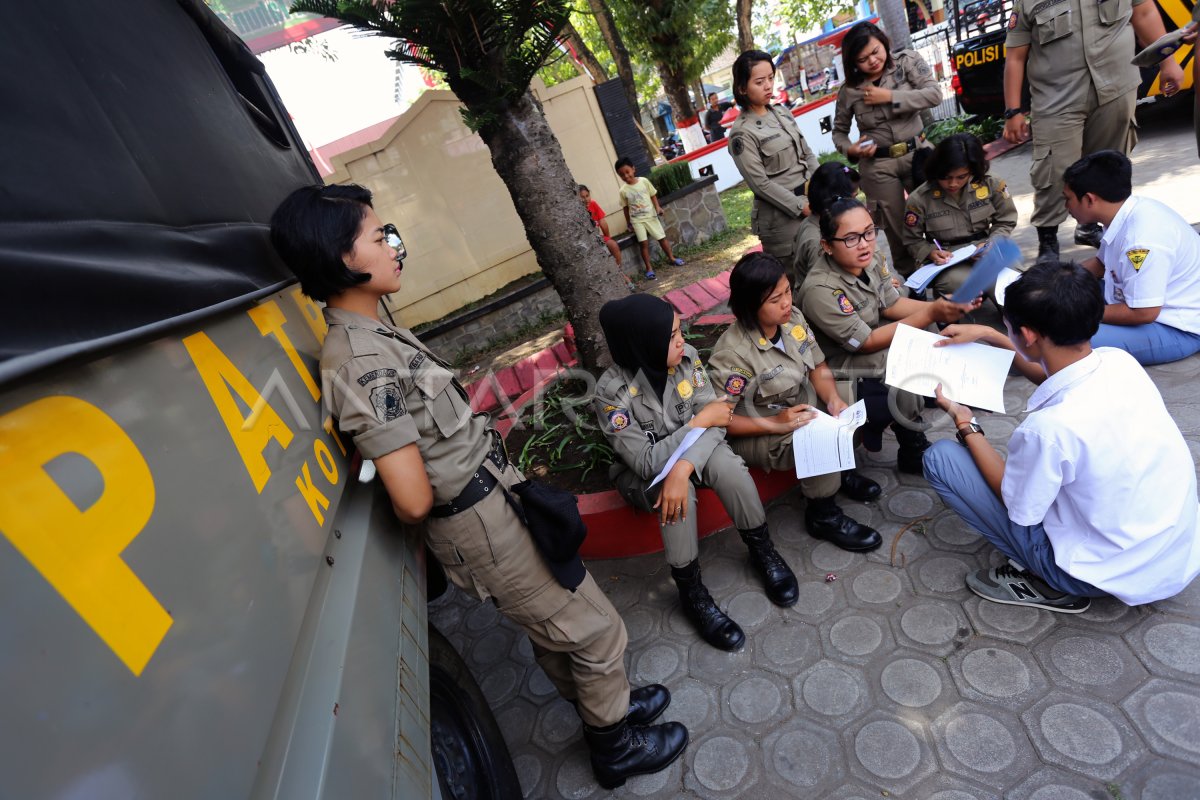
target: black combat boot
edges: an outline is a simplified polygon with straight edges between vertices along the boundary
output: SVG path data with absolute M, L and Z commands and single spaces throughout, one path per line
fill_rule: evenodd
M 858 473 L 854 470 L 841 471 L 841 482 L 840 491 L 852 499 L 858 501 L 868 501 L 877 499 L 881 494 L 881 488 L 878 483 Z
M 672 567 L 671 572 L 679 590 L 682 608 L 686 617 L 696 626 L 702 638 L 711 645 L 721 650 L 732 651 L 740 649 L 746 638 L 740 626 L 718 608 L 709 592 L 702 582 L 698 558 L 681 568 Z
M 1074 232 L 1074 239 L 1075 243 L 1095 248 L 1099 248 L 1104 231 L 1101 223 L 1092 223 L 1077 225 Z
M 638 725 L 647 725 L 662 714 L 671 702 L 671 696 L 669 690 L 661 684 L 652 684 L 642 687 L 630 689 L 629 707 L 626 718 L 628 722 Z M 578 709 L 578 700 L 569 700 L 574 706 Z
M 624 720 L 613 725 L 601 728 L 584 725 L 584 736 L 589 748 L 594 776 L 604 789 L 611 790 L 624 785 L 628 777 L 658 772 L 673 763 L 682 753 L 688 742 L 688 731 L 681 723 L 671 722 L 650 726 L 634 724 Z
M 807 531 L 815 538 L 829 541 L 839 548 L 853 552 L 866 552 L 878 548 L 882 542 L 880 534 L 872 528 L 861 524 L 846 515 L 836 502 L 834 496 L 823 498 L 808 498 L 805 513 L 805 523 Z
M 1040 226 L 1037 228 L 1039 247 L 1036 263 L 1042 263 L 1048 261 L 1056 261 L 1059 259 L 1060 249 L 1057 234 L 1058 226 Z
M 891 427 L 896 436 L 899 447 L 897 455 L 897 467 L 900 472 L 924 476 L 923 463 L 923 455 L 930 443 L 921 430 L 917 430 L 907 427 L 902 422 L 893 422 Z M 919 418 L 914 422 L 920 422 Z
M 790 607 L 798 601 L 798 583 L 793 572 L 775 548 L 769 536 L 767 524 L 748 530 L 739 530 L 739 534 L 748 548 L 751 562 L 763 581 L 766 595 L 776 605 L 783 607 Z

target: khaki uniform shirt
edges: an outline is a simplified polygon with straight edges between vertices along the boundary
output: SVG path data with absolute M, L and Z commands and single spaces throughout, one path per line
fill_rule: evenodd
M 616 365 L 611 366 L 597 382 L 594 405 L 600 426 L 622 462 L 642 480 L 652 480 L 662 469 L 674 451 L 692 429 L 687 425 L 697 411 L 717 399 L 707 373 L 694 347 L 685 344 L 682 362 L 669 372 L 663 397 L 655 397 L 649 381 Z M 687 450 L 686 458 L 699 472 L 725 436 L 725 428 L 708 428 Z
M 811 270 L 799 293 L 801 312 L 814 328 L 818 341 L 830 367 L 839 378 L 852 369 L 862 377 L 882 377 L 886 366 L 887 348 L 867 355 L 858 352 L 873 330 L 888 322 L 880 313 L 899 301 L 899 293 L 892 284 L 890 271 L 878 256 L 857 279 L 833 263 L 828 256 L 824 256 L 818 265 Z
M 919 111 L 938 105 L 942 99 L 942 90 L 928 64 L 916 52 L 904 49 L 892 53 L 893 67 L 882 74 L 878 86 L 892 90 L 893 98 L 891 103 L 872 105 L 865 102 L 863 89 L 847 85 L 841 86 L 837 97 L 832 136 L 833 141 L 839 152 L 846 153 L 854 143 L 849 137 L 852 118 L 857 123 L 860 136 L 870 137 L 881 151 L 893 144 L 903 142 L 920 134 L 924 126 Z
M 790 407 L 797 404 L 816 402 L 815 393 L 809 390 L 809 373 L 825 361 L 825 356 L 810 327 L 798 309 L 793 308 L 790 320 L 782 326 L 780 339 L 783 349 L 761 335 L 758 330 L 749 331 L 736 322 L 724 332 L 715 345 L 709 364 L 709 372 L 716 386 L 737 403 L 734 412 L 745 416 L 774 416 L 778 410 L 770 408 L 772 404 Z
M 819 164 L 816 156 L 802 135 L 790 111 L 781 106 L 771 105 L 762 117 L 743 109 L 731 127 L 729 151 L 738 169 L 755 198 L 752 213 L 752 230 L 759 235 L 761 226 L 768 226 L 772 218 L 781 215 L 794 219 L 800 217 L 807 202 L 802 189 Z M 794 193 L 798 187 L 802 190 L 799 196 Z
M 1129 60 L 1136 50 L 1135 37 L 1130 21 L 1133 7 L 1146 0 L 1016 0 L 1010 17 L 1006 48 L 1029 46 L 1025 69 L 1031 92 L 1031 109 L 1035 117 L 1087 108 L 1089 92 L 1094 86 L 1099 104 L 1104 104 L 1128 92 L 1135 91 L 1140 82 L 1140 72 Z
M 795 241 L 794 258 L 789 277 L 792 284 L 793 294 L 797 293 L 808 273 L 823 255 L 819 220 L 817 216 L 811 215 L 802 222 L 798 230 Z
M 901 234 L 906 249 L 918 264 L 927 261 L 935 247 L 933 240 L 937 239 L 944 249 L 949 250 L 1000 235 L 1010 235 L 1015 228 L 1018 220 L 1016 207 L 1007 190 L 1005 182 L 989 175 L 981 182 L 971 182 L 964 187 L 957 198 L 940 189 L 933 180 L 926 182 L 909 195 Z
M 327 307 L 323 313 L 329 328 L 323 346 L 320 365 L 323 391 L 327 406 L 345 433 L 351 434 L 364 459 L 375 459 L 413 443 L 418 446 L 437 504 L 447 503 L 460 494 L 494 443 L 486 415 L 473 415 L 467 394 L 448 365 L 423 346 L 410 331 L 340 309 Z

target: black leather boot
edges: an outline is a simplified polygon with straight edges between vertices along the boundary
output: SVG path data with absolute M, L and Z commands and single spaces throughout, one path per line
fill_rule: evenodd
M 1039 247 L 1036 263 L 1042 263 L 1046 261 L 1058 261 L 1060 250 L 1057 234 L 1058 226 L 1042 226 L 1037 228 Z
M 807 531 L 815 538 L 829 541 L 839 548 L 853 552 L 864 552 L 874 550 L 882 544 L 882 538 L 878 532 L 870 527 L 859 523 L 846 515 L 832 496 L 825 498 L 808 498 L 805 513 L 805 523 Z
M 702 638 L 711 645 L 721 650 L 732 651 L 740 649 L 745 642 L 745 635 L 740 626 L 719 609 L 708 590 L 702 583 L 698 559 L 680 568 L 672 567 L 671 572 L 679 590 L 682 607 L 685 615 L 697 628 Z
M 854 470 L 846 470 L 841 473 L 841 484 L 840 491 L 852 499 L 858 501 L 868 501 L 877 499 L 881 494 L 881 488 L 878 483 L 858 473 Z
M 611 790 L 624 785 L 628 777 L 658 772 L 673 763 L 683 751 L 688 742 L 688 730 L 676 721 L 651 726 L 639 725 L 624 720 L 611 726 L 597 729 L 584 724 L 584 735 L 590 751 L 594 776 L 604 789 Z
M 1075 243 L 1098 249 L 1104 232 L 1102 225 L 1096 222 L 1092 223 L 1077 225 L 1074 232 L 1074 239 Z
M 910 428 L 899 422 L 893 422 L 892 429 L 896 436 L 899 447 L 897 455 L 897 466 L 898 470 L 909 474 L 924 475 L 923 466 L 923 454 L 930 444 L 923 431 Z M 919 417 L 915 422 L 920 422 Z
M 766 595 L 775 604 L 782 607 L 790 607 L 798 601 L 798 583 L 793 572 L 775 548 L 769 536 L 767 524 L 748 530 L 739 530 L 739 534 L 748 548 L 751 562 L 763 581 Z
M 669 690 L 661 684 L 652 684 L 637 688 L 631 688 L 629 706 L 626 718 L 628 722 L 639 725 L 644 725 L 648 724 L 661 715 L 670 704 L 671 698 Z M 570 700 L 573 705 L 578 709 L 578 701 Z

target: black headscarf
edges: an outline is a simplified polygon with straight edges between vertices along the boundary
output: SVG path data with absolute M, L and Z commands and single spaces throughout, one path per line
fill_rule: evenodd
M 634 373 L 642 372 L 646 377 L 660 400 L 664 394 L 667 378 L 667 362 L 675 311 L 666 301 L 649 294 L 635 293 L 623 298 L 607 302 L 600 310 L 599 317 L 613 361 L 621 367 Z

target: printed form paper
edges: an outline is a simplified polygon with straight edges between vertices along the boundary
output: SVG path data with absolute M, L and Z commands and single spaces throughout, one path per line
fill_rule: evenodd
M 933 347 L 934 343 L 946 337 L 900 323 L 888 352 L 885 383 L 890 386 L 928 397 L 935 396 L 935 386 L 941 382 L 945 396 L 961 404 L 1003 413 L 1003 387 L 1015 354 L 1011 351 L 973 342 L 943 347 Z
M 792 439 L 797 479 L 849 470 L 855 468 L 853 434 L 866 420 L 865 402 L 860 400 L 835 417 L 816 409 L 817 417 L 806 425 L 793 432 Z
M 648 488 L 652 487 L 664 480 L 667 475 L 680 458 L 686 451 L 708 428 L 694 428 L 687 433 L 683 440 L 668 459 L 664 467 L 654 479 Z
M 906 280 L 904 285 L 914 289 L 919 292 L 923 292 L 934 278 L 943 271 L 952 267 L 971 257 L 978 248 L 974 245 L 968 245 L 952 252 L 952 256 L 945 264 L 939 265 L 931 263 L 921 266 Z

